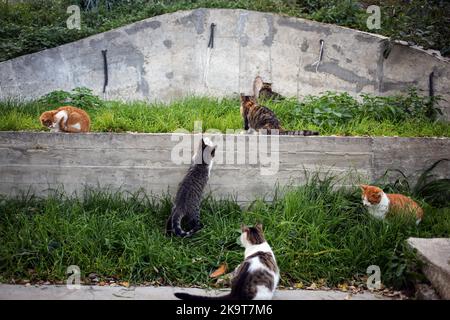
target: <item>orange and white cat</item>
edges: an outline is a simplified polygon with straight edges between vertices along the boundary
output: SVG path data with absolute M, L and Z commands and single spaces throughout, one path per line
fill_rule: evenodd
M 40 117 L 40 121 L 42 125 L 50 129 L 51 132 L 68 132 L 72 133 L 89 132 L 90 128 L 90 119 L 88 114 L 83 110 L 75 107 L 69 106 L 65 106 L 54 110 L 44 112 Z
M 368 209 L 369 213 L 375 217 L 383 219 L 389 215 L 401 213 L 414 214 L 416 219 L 416 224 L 420 223 L 423 217 L 423 210 L 415 201 L 408 197 L 401 194 L 385 194 L 382 189 L 375 186 L 361 185 L 363 203 Z

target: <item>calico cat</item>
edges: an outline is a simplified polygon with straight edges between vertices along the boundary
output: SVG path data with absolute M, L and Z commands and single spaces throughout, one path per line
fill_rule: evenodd
M 180 237 L 187 237 L 191 236 L 202 228 L 200 221 L 200 206 L 203 191 L 208 181 L 213 163 L 213 159 L 215 155 L 216 147 L 208 138 L 203 138 L 193 158 L 193 162 L 188 170 L 187 174 L 181 182 L 178 189 L 172 211 L 166 225 L 166 230 L 168 235 L 173 234 Z M 189 231 L 184 231 L 181 224 L 184 219 L 189 228 Z
M 283 129 L 278 119 L 273 111 L 266 107 L 258 105 L 258 104 L 254 96 L 246 96 L 241 93 L 241 105 L 240 109 L 241 115 L 244 120 L 244 129 L 247 130 L 251 129 L 257 131 L 261 129 L 267 130 L 267 134 L 271 134 L 273 130 L 278 130 L 280 135 L 299 135 L 306 136 L 319 135 L 319 133 L 315 131 L 306 130 L 294 131 L 288 131 Z
M 254 96 L 258 101 L 258 99 L 265 100 L 283 100 L 284 98 L 283 96 L 278 93 L 273 91 L 272 88 L 272 83 L 264 82 L 260 76 L 257 76 L 254 81 L 253 86 L 253 90 Z
M 415 201 L 408 197 L 400 194 L 385 194 L 382 189 L 375 186 L 361 185 L 363 204 L 368 207 L 369 213 L 375 217 L 383 219 L 387 216 L 400 213 L 414 214 L 416 219 L 416 224 L 420 223 L 424 214 L 423 210 Z
M 279 271 L 274 254 L 271 248 L 264 237 L 262 225 L 257 223 L 254 227 L 242 226 L 240 240 L 245 249 L 245 259 L 236 270 L 236 275 L 232 281 L 231 292 L 227 295 L 216 297 L 211 297 L 191 295 L 186 293 L 175 293 L 175 296 L 184 300 L 268 300 L 272 299 L 280 278 Z
M 48 128 L 53 132 L 68 132 L 72 133 L 89 132 L 90 128 L 90 119 L 88 114 L 83 110 L 75 107 L 69 106 L 65 106 L 54 110 L 44 112 L 40 117 L 40 121 L 42 125 Z

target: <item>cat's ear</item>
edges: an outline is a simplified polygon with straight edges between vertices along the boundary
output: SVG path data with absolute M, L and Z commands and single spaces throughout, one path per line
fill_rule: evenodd
M 246 225 L 242 224 L 241 225 L 241 229 L 242 233 L 244 233 L 248 231 L 249 231 L 249 229 Z
M 257 223 L 256 223 L 255 227 L 258 231 L 263 232 L 263 225 L 259 222 Z
M 370 186 L 362 184 L 361 186 L 360 184 L 360 188 L 364 191 Z
M 263 82 L 261 77 L 259 76 L 258 76 L 254 79 L 253 86 L 253 95 L 256 99 L 257 98 L 259 97 L 259 93 L 260 91 L 263 87 Z
M 205 149 L 207 145 L 204 140 L 203 137 L 201 141 L 201 147 L 203 151 Z

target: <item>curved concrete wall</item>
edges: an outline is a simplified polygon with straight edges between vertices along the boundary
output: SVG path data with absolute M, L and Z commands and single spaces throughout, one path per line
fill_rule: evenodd
M 103 65 L 101 50 L 108 50 L 109 70 L 109 84 L 106 97 L 110 99 L 143 99 L 165 101 L 193 94 L 198 95 L 228 96 L 242 92 L 250 92 L 253 78 L 258 74 L 274 84 L 274 89 L 284 95 L 300 97 L 309 94 L 317 94 L 327 90 L 346 91 L 354 95 L 363 92 L 384 95 L 405 91 L 411 85 L 417 86 L 427 95 L 430 73 L 434 71 L 434 93 L 446 97 L 445 108 L 446 118 L 450 119 L 450 64 L 448 60 L 434 56 L 426 52 L 399 44 L 394 45 L 387 59 L 382 56 L 387 42 L 385 37 L 336 26 L 306 20 L 243 10 L 200 9 L 191 11 L 183 11 L 155 17 L 52 49 L 0 63 L 0 98 L 15 96 L 33 98 L 58 89 L 69 90 L 81 86 L 92 88 L 96 93 L 101 94 L 104 82 Z M 214 49 L 207 49 L 211 23 L 216 23 Z M 324 42 L 323 60 L 317 70 L 313 63 L 318 60 L 321 38 Z

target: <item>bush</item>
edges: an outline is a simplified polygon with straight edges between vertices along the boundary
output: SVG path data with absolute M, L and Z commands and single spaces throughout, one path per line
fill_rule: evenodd
M 46 105 L 50 107 L 59 107 L 63 105 L 69 105 L 84 109 L 90 109 L 104 106 L 104 102 L 97 96 L 93 94 L 91 89 L 82 87 L 80 88 L 75 88 L 72 92 L 68 92 L 60 90 L 58 91 L 54 91 L 44 96 L 38 100 L 38 103 Z
M 358 100 L 346 93 L 341 93 L 327 92 L 321 96 L 308 96 L 292 110 L 291 115 L 294 118 L 300 118 L 306 121 L 322 127 L 331 128 L 340 125 L 344 125 L 352 121 L 360 121 L 364 119 L 374 120 L 379 122 L 388 121 L 398 123 L 413 119 L 420 119 L 435 120 L 437 114 L 441 113 L 438 104 L 441 98 L 437 96 L 432 99 L 417 94 L 417 89 L 410 89 L 408 95 L 403 95 L 383 97 L 366 94 L 361 94 L 362 102 L 358 102 Z

